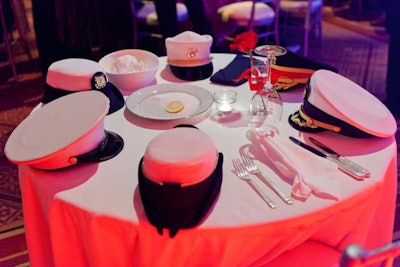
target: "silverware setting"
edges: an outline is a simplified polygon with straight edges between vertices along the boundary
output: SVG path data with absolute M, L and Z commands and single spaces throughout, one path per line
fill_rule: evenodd
M 310 141 L 315 145 L 322 149 L 332 157 L 348 165 L 349 168 L 353 169 L 355 174 L 356 173 L 360 175 L 358 176 L 363 176 L 367 178 L 370 177 L 370 171 L 361 166 L 354 162 L 342 156 L 321 142 L 312 137 L 309 137 Z
M 289 196 L 284 193 L 272 180 L 261 172 L 258 167 L 248 155 L 243 155 L 241 156 L 243 163 L 244 167 L 246 168 L 248 172 L 255 175 L 259 178 L 268 186 L 286 203 L 290 205 L 294 204 L 293 203 L 293 199 Z
M 240 160 L 241 159 L 233 159 L 232 161 L 237 175 L 239 178 L 247 182 L 262 198 L 269 206 L 270 207 L 274 209 L 277 207 L 277 204 L 268 197 L 265 192 L 261 189 L 257 183 L 250 178 L 250 174 L 246 169 Z
M 338 168 L 345 173 L 349 175 L 358 180 L 362 180 L 370 176 L 370 172 L 364 168 L 353 162 L 341 156 L 318 141 L 314 139 L 316 143 L 321 145 L 324 147 L 317 146 L 326 151 L 331 151 L 326 153 L 325 153 L 291 136 L 290 135 L 289 139 L 296 144 L 305 149 L 321 157 L 326 158 L 331 161 L 337 164 Z

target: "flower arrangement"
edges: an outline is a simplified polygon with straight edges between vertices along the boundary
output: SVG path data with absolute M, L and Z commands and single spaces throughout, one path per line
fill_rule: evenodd
M 253 55 L 253 51 L 256 46 L 258 42 L 258 34 L 253 31 L 246 31 L 236 36 L 231 44 L 229 45 L 231 50 L 237 50 L 244 53 L 248 54 L 252 64 L 254 60 Z

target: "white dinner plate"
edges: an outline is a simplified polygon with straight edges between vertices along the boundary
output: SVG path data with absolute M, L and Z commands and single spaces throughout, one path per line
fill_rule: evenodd
M 126 105 L 129 111 L 138 116 L 145 118 L 160 120 L 171 120 L 191 117 L 202 113 L 208 110 L 213 103 L 213 97 L 211 93 L 204 89 L 198 86 L 186 84 L 158 84 L 160 85 L 149 86 L 136 91 L 129 96 L 126 101 Z M 183 103 L 184 107 L 182 111 L 175 113 L 170 113 L 166 111 L 166 106 L 172 101 L 180 101 Z

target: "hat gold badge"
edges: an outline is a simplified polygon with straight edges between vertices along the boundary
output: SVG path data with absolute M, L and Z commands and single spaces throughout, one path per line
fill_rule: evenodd
M 188 50 L 186 55 L 188 59 L 193 59 L 197 56 L 198 52 L 198 49 L 194 47 L 189 49 Z
M 92 80 L 92 88 L 95 89 L 100 90 L 104 88 L 107 84 L 107 78 L 105 74 L 101 72 L 97 72 L 93 75 Z

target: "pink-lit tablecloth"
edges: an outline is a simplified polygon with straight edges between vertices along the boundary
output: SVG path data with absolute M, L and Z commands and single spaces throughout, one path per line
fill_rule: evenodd
M 234 175 L 231 160 L 239 156 L 239 149 L 250 144 L 245 135 L 248 128 L 244 126 L 221 124 L 212 119 L 211 111 L 193 118 L 177 121 L 155 121 L 139 118 L 125 108 L 106 117 L 105 128 L 121 135 L 125 142 L 124 150 L 113 159 L 97 164 L 77 166 L 60 171 L 49 172 L 41 171 L 25 166 L 19 166 L 27 241 L 32 266 L 175 266 L 229 266 L 262 266 L 286 251 L 294 248 L 308 240 L 316 241 L 340 251 L 349 243 L 357 243 L 372 248 L 391 241 L 394 217 L 396 188 L 396 144 L 394 138 L 353 139 L 328 132 L 315 134 L 319 139 L 335 146 L 336 150 L 371 170 L 371 178 L 359 182 L 341 172 L 339 181 L 340 201 L 335 201 L 312 196 L 304 202 L 296 200 L 293 206 L 286 205 L 261 182 L 259 184 L 278 205 L 276 210 L 270 209 L 248 185 Z M 172 239 L 165 233 L 161 237 L 146 218 L 138 190 L 137 168 L 147 144 L 153 137 L 178 123 L 192 123 L 213 137 L 218 150 L 224 154 L 224 175 L 221 191 L 215 205 L 204 220 L 196 228 L 182 230 Z M 288 115 L 299 107 L 302 95 L 302 88 L 282 93 L 284 104 L 284 115 L 279 129 L 282 136 L 292 135 L 301 139 L 307 136 L 290 127 L 287 122 Z M 234 89 L 239 94 L 235 109 L 246 112 L 252 93 L 245 84 Z M 157 83 L 182 82 L 173 77 L 166 64 L 166 58 L 161 58 L 161 67 L 157 75 Z M 290 193 L 291 185 L 279 177 L 268 166 L 258 163 L 259 167 L 286 192 Z M 213 54 L 214 72 L 224 67 L 233 59 L 233 55 Z M 207 80 L 191 82 L 212 92 L 221 87 Z

